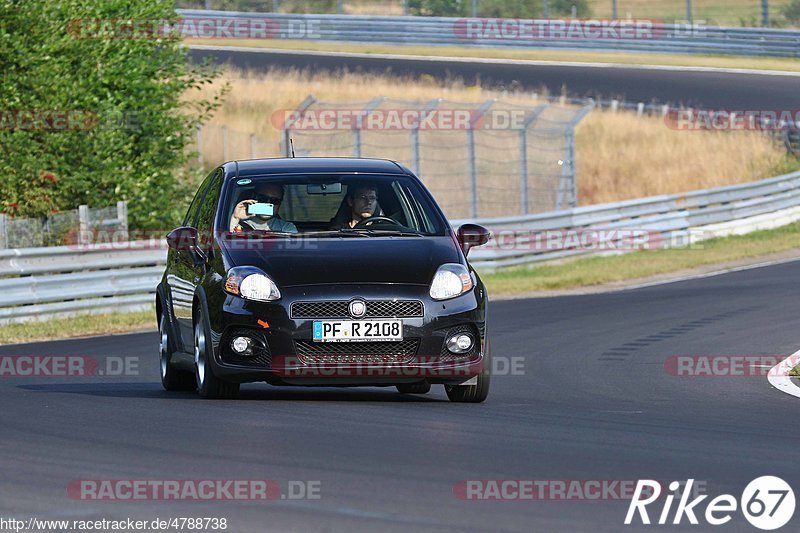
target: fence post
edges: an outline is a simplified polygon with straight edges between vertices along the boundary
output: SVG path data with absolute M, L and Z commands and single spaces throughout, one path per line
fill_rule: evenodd
M 584 106 L 570 121 L 565 132 L 566 142 L 564 158 L 561 162 L 561 175 L 556 202 L 556 210 L 563 209 L 565 206 L 573 208 L 577 206 L 577 189 L 575 165 L 576 154 L 575 149 L 575 129 L 580 121 L 590 112 L 594 109 L 594 102 L 590 102 L 589 104 Z
M 528 183 L 529 179 L 528 170 L 527 147 L 527 130 L 535 121 L 549 106 L 549 104 L 538 105 L 530 114 L 525 117 L 519 133 L 520 169 L 520 187 L 521 197 L 520 204 L 521 214 L 529 214 L 529 204 Z
M 285 119 L 282 130 L 282 143 L 281 152 L 285 158 L 291 157 L 290 130 L 293 125 L 303 114 L 308 108 L 316 102 L 316 98 L 312 95 L 308 95 L 291 115 Z
M 337 13 L 339 14 L 343 14 L 343 0 L 338 0 L 337 5 Z
M 128 223 L 127 201 L 117 201 L 116 207 L 117 209 L 117 218 L 119 222 L 120 230 L 125 241 L 129 240 Z
M 693 24 L 692 4 L 692 0 L 686 0 L 686 12 L 687 20 L 691 26 L 692 23 Z
M 471 17 L 473 18 L 477 17 L 477 0 L 472 0 L 471 11 Z
M 612 20 L 617 20 L 617 0 L 612 0 Z
M 419 176 L 421 167 L 420 160 L 419 126 L 424 119 L 431 112 L 441 103 L 442 98 L 429 101 L 424 107 L 420 118 L 414 126 L 411 131 L 412 155 L 412 167 L 415 174 Z
M 257 141 L 255 133 L 251 133 L 250 136 L 251 159 L 256 159 L 257 157 Z
M 272 11 L 277 13 L 279 11 L 280 7 L 280 0 L 272 0 Z
M 770 23 L 769 18 L 769 11 L 768 0 L 762 0 L 762 27 L 769 27 Z
M 467 134 L 468 161 L 470 181 L 470 218 L 478 218 L 478 176 L 476 162 L 475 148 L 474 127 L 483 117 L 496 100 L 492 99 L 484 102 L 479 108 L 476 114 L 471 117 L 468 125 Z
M 6 216 L 4 213 L 0 213 L 0 249 L 4 249 L 8 247 L 7 231 Z
M 382 103 L 385 98 L 384 96 L 379 96 L 372 99 L 359 114 L 353 131 L 354 141 L 354 157 L 361 158 L 362 149 L 361 136 L 361 131 L 363 124 L 363 119 Z
M 549 18 L 549 11 L 548 0 L 543 0 L 543 18 L 545 19 Z
M 198 163 L 201 168 L 204 162 L 203 160 L 202 147 L 203 149 L 202 140 L 202 126 L 197 124 L 196 131 L 196 140 L 198 156 Z
M 406 16 L 410 15 L 409 14 L 409 9 L 408 0 L 403 0 L 403 14 Z
M 89 235 L 90 228 L 89 209 L 88 205 L 80 205 L 78 209 L 79 225 L 79 229 L 78 244 L 84 245 L 85 244 L 89 244 L 90 240 Z

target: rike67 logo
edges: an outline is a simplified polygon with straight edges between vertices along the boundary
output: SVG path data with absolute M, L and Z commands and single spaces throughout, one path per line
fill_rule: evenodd
M 684 518 L 692 525 L 699 524 L 698 516 L 705 519 L 706 524 L 716 526 L 728 523 L 739 508 L 746 519 L 752 526 L 762 530 L 775 530 L 788 523 L 795 511 L 795 495 L 790 485 L 780 478 L 773 476 L 762 476 L 751 481 L 745 488 L 739 500 L 729 494 L 723 494 L 715 497 L 706 503 L 704 513 L 701 505 L 709 495 L 698 495 L 690 501 L 694 479 L 688 479 L 682 491 L 683 482 L 673 481 L 668 486 L 669 492 L 663 500 L 663 506 L 659 514 L 652 517 L 658 525 L 668 524 L 679 525 Z M 660 499 L 662 495 L 662 486 L 657 480 L 638 480 L 624 523 L 630 525 L 635 522 L 636 515 L 642 524 L 648 525 L 652 523 L 647 507 Z M 672 508 L 676 495 L 679 500 L 673 513 Z M 658 511 L 652 507 L 650 511 Z

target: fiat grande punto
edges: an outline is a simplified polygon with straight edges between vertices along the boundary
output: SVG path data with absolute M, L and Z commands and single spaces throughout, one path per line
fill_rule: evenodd
M 165 390 L 197 390 L 202 398 L 236 398 L 243 383 L 264 382 L 279 386 L 390 386 L 405 394 L 427 394 L 433 384 L 442 385 L 451 402 L 482 402 L 488 397 L 491 366 L 487 333 L 487 294 L 481 279 L 466 259 L 471 248 L 487 243 L 490 233 L 480 225 L 466 224 L 454 230 L 428 190 L 409 169 L 393 161 L 349 158 L 285 158 L 226 162 L 208 175 L 192 200 L 181 226 L 169 233 L 167 266 L 156 295 L 156 310 L 159 327 L 161 380 Z

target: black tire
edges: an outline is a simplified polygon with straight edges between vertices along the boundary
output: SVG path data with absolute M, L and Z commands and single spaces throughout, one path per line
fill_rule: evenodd
M 492 361 L 489 346 L 488 335 L 486 341 L 486 352 L 484 356 L 484 363 L 483 370 L 477 377 L 477 385 L 457 386 L 445 385 L 445 391 L 450 401 L 462 403 L 480 403 L 486 400 L 490 388 Z
M 423 382 L 397 385 L 396 387 L 399 393 L 406 394 L 424 394 L 428 393 L 431 389 L 431 384 L 426 381 Z
M 159 332 L 160 344 L 159 348 L 161 381 L 164 389 L 168 391 L 190 391 L 196 389 L 196 380 L 194 375 L 190 372 L 182 371 L 174 368 L 172 364 L 172 356 L 174 352 L 174 342 L 171 336 L 168 319 L 165 311 L 161 315 L 159 322 Z
M 194 334 L 195 376 L 197 390 L 202 399 L 234 399 L 238 397 L 240 384 L 222 380 L 215 375 L 212 366 L 209 362 L 213 356 L 211 344 L 206 341 L 209 337 L 204 317 L 201 312 L 195 319 Z

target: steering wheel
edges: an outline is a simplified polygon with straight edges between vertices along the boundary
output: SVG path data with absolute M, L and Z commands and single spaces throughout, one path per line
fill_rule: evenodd
M 399 223 L 393 219 L 385 216 L 378 215 L 368 218 L 362 220 L 355 225 L 352 229 L 361 229 L 366 228 L 376 223 L 387 223 L 395 225 L 399 225 Z

